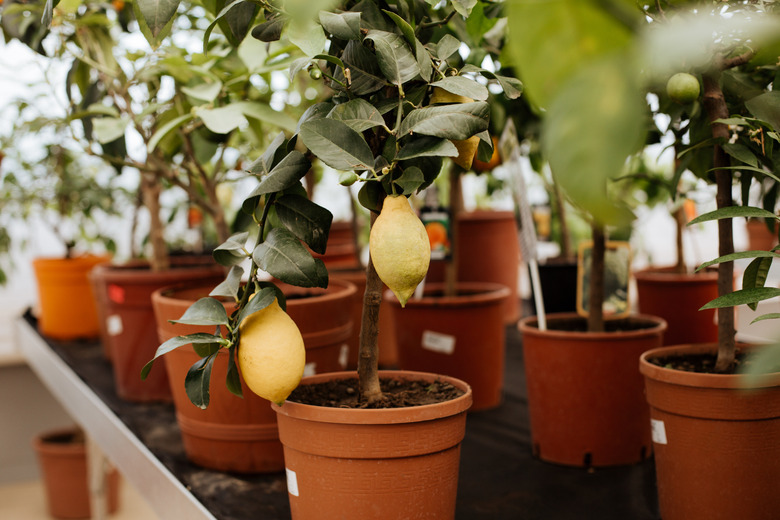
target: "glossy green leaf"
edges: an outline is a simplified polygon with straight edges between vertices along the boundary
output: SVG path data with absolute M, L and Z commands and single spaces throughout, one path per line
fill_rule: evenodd
M 320 11 L 319 16 L 320 23 L 327 32 L 340 39 L 347 40 L 360 40 L 360 13 L 353 12 L 335 13 L 324 11 Z
M 365 39 L 373 41 L 379 66 L 385 77 L 394 85 L 401 85 L 420 75 L 420 69 L 415 56 L 402 36 L 392 33 L 381 31 L 369 31 Z
M 230 237 L 221 245 L 214 249 L 212 254 L 217 263 L 224 266 L 233 266 L 241 263 L 249 257 L 248 252 L 246 250 L 246 243 L 249 236 L 249 232 L 241 232 L 235 234 Z
M 264 288 L 254 294 L 245 307 L 243 307 L 239 313 L 238 320 L 239 325 L 249 316 L 260 310 L 261 310 L 269 306 L 276 298 L 276 292 L 273 288 L 267 287 L 269 288 Z
M 325 49 L 327 42 L 327 38 L 322 26 L 307 18 L 292 19 L 287 26 L 285 33 L 289 41 L 300 49 L 306 56 L 313 56 L 319 54 Z
M 750 322 L 751 324 L 762 321 L 773 319 L 780 319 L 780 313 L 768 313 L 759 316 L 755 318 Z M 778 361 L 780 361 L 780 357 L 778 357 Z
M 341 56 L 342 60 L 349 70 L 349 80 L 340 69 L 335 69 L 334 78 L 345 85 L 348 90 L 355 96 L 361 96 L 375 92 L 388 84 L 387 79 L 383 76 L 378 64 L 376 55 L 366 48 L 362 43 L 351 40 L 347 44 Z M 342 88 L 336 84 L 333 88 Z
M 488 129 L 490 108 L 486 102 L 467 103 L 427 107 L 412 111 L 401 123 L 399 131 L 399 138 L 411 134 L 420 134 L 458 140 L 467 139 L 473 135 Z
M 689 226 L 704 222 L 726 218 L 745 217 L 757 217 L 778 220 L 778 217 L 772 212 L 759 208 L 748 206 L 728 206 L 700 215 L 689 222 Z
M 328 234 L 333 217 L 331 212 L 305 197 L 297 195 L 285 195 L 275 200 L 276 213 L 283 225 L 297 237 L 305 242 L 315 253 L 324 254 L 326 250 Z
M 724 308 L 751 303 L 755 303 L 775 297 L 780 296 L 780 288 L 768 287 L 760 287 L 762 288 L 741 289 L 719 297 L 709 302 L 699 309 L 702 310 L 716 308 Z
M 461 41 L 449 34 L 446 34 L 439 40 L 436 55 L 441 60 L 446 60 L 456 52 L 457 52 L 461 45 Z
M 228 0 L 230 9 L 224 9 L 221 17 L 217 17 L 221 30 L 232 46 L 238 47 L 247 34 L 252 23 L 259 9 L 253 2 L 241 0 Z
M 381 206 L 382 197 L 384 196 L 385 192 L 382 187 L 381 183 L 372 181 L 370 182 L 365 182 L 358 192 L 358 200 L 361 205 L 367 209 L 374 212 L 379 213 Z
M 306 146 L 321 160 L 326 164 L 337 170 L 370 170 L 374 161 L 374 157 L 369 146 L 361 135 L 343 122 L 335 119 L 326 118 L 306 122 L 301 127 L 300 136 Z
M 328 115 L 329 118 L 341 121 L 357 132 L 362 132 L 370 128 L 378 126 L 383 126 L 385 122 L 378 110 L 371 104 L 362 98 L 358 98 L 335 106 Z
M 198 300 L 190 306 L 180 318 L 176 320 L 169 320 L 174 323 L 193 325 L 227 325 L 229 322 L 226 311 L 222 303 L 215 299 L 210 297 L 205 297 Z
M 237 345 L 232 345 L 228 351 L 228 368 L 226 376 L 226 386 L 230 392 L 239 397 L 243 397 L 243 392 L 238 367 L 235 360 Z
M 397 160 L 406 160 L 423 156 L 437 156 L 450 157 L 457 156 L 458 152 L 456 147 L 450 140 L 443 138 L 423 136 L 410 141 L 402 147 L 397 156 Z
M 426 180 L 421 169 L 414 166 L 405 168 L 401 176 L 393 181 L 396 185 L 400 187 L 403 195 L 410 195 L 420 188 Z
M 226 279 L 216 286 L 209 294 L 210 296 L 217 297 L 229 297 L 237 300 L 244 270 L 240 265 L 233 265 L 228 273 Z
M 484 101 L 488 99 L 489 93 L 487 88 L 483 85 L 466 76 L 449 76 L 430 84 L 432 86 L 441 88 L 453 94 L 467 97 L 477 101 Z
M 197 355 L 202 358 L 214 355 L 223 347 L 220 343 L 193 343 L 192 346 Z
M 215 81 L 211 82 L 205 82 L 192 87 L 182 86 L 181 91 L 185 94 L 197 100 L 208 102 L 213 102 L 219 95 L 223 87 L 222 81 Z
M 197 333 L 186 335 L 174 337 L 166 341 L 157 348 L 154 358 L 147 363 L 143 368 L 141 372 L 141 378 L 146 379 L 152 367 L 154 360 L 182 346 L 198 343 L 199 344 L 207 344 L 216 343 L 225 344 L 226 340 L 216 335 L 205 333 Z
M 261 195 L 283 191 L 296 185 L 305 175 L 311 167 L 311 163 L 304 154 L 296 150 L 294 150 L 288 154 L 266 175 L 261 178 L 259 184 L 248 198 L 256 197 Z
M 111 142 L 123 136 L 129 123 L 127 119 L 122 118 L 103 117 L 93 119 L 93 134 L 99 143 L 103 144 Z
M 746 251 L 731 253 L 703 263 L 695 271 L 700 271 L 716 264 L 749 258 L 780 258 L 780 254 L 768 251 L 755 250 L 757 251 Z
M 772 258 L 754 258 L 745 269 L 743 274 L 742 289 L 764 287 L 770 269 L 773 262 Z M 749 303 L 748 305 L 754 312 L 757 308 L 757 303 Z
M 284 146 L 286 141 L 284 132 L 280 132 L 268 146 L 262 156 L 257 159 L 248 167 L 247 171 L 252 174 L 261 177 L 267 175 L 275 165 L 279 163 L 287 154 Z
M 251 33 L 254 38 L 264 42 L 273 42 L 278 41 L 281 37 L 285 21 L 281 16 L 267 21 L 266 21 L 254 27 Z
M 180 0 L 135 0 L 141 15 L 152 35 L 156 39 L 161 35 L 172 20 L 179 6 Z
M 327 270 L 323 276 L 322 267 L 322 260 L 314 259 L 295 235 L 283 228 L 274 228 L 269 233 L 265 240 L 256 247 L 253 253 L 253 259 L 260 268 L 283 282 L 302 287 L 327 287 Z
M 295 131 L 295 135 L 299 134 L 302 126 L 306 122 L 324 118 L 332 111 L 335 105 L 330 102 L 321 102 L 313 105 L 306 109 L 299 119 Z
M 211 373 L 216 356 L 211 356 L 201 359 L 190 368 L 185 378 L 185 390 L 188 397 L 192 403 L 202 409 L 206 409 L 209 404 L 209 390 Z
M 722 147 L 727 154 L 741 162 L 758 169 L 758 161 L 755 155 L 748 147 L 738 143 L 724 143 Z
M 392 11 L 382 10 L 388 16 L 389 16 L 400 30 L 413 52 L 416 58 L 421 77 L 425 81 L 430 81 L 433 71 L 433 66 L 431 61 L 431 57 L 424 45 L 417 39 L 414 28 L 405 20 L 400 16 Z M 402 6 L 406 4 L 401 3 Z

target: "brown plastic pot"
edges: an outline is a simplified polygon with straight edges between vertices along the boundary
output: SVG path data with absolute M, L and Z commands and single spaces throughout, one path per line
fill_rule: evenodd
M 359 268 L 361 264 L 352 222 L 350 221 L 337 221 L 332 223 L 329 232 L 326 250 L 324 254 L 312 253 L 314 257 L 322 260 L 328 268 L 345 269 Z
M 253 394 L 241 379 L 243 398 L 239 398 L 228 391 L 225 384 L 228 362 L 227 352 L 219 352 L 212 369 L 209 407 L 204 410 L 194 406 L 186 395 L 184 381 L 189 368 L 200 358 L 191 346 L 183 346 L 163 356 L 186 454 L 191 461 L 201 466 L 221 471 L 245 473 L 263 473 L 280 471 L 285 467 L 276 424 L 276 416 L 268 401 Z M 356 289 L 348 282 L 333 280 L 325 290 L 305 290 L 282 284 L 280 286 L 290 298 L 287 303 L 287 311 L 302 331 L 307 357 L 307 370 L 312 373 L 318 370 L 332 371 L 342 369 L 343 355 L 342 347 L 351 331 L 349 304 Z M 213 286 L 159 288 L 152 295 L 160 343 L 175 336 L 200 332 L 213 332 L 214 328 L 170 323 L 168 320 L 179 318 L 197 299 L 207 296 Z M 230 314 L 235 310 L 235 303 L 223 302 Z M 294 297 L 309 293 L 309 297 Z M 160 368 L 155 366 L 152 373 Z
M 148 264 L 135 262 L 124 265 L 101 264 L 91 271 L 98 304 L 102 309 L 105 321 L 106 339 L 112 362 L 116 388 L 119 398 L 133 402 L 170 401 L 171 396 L 167 373 L 163 366 L 152 372 L 146 380 L 141 379 L 140 374 L 143 367 L 153 356 L 159 344 L 150 294 L 159 288 L 186 282 L 214 287 L 224 279 L 224 269 L 212 260 L 204 265 L 172 268 L 161 272 L 150 271 Z
M 686 372 L 653 364 L 649 360 L 661 357 L 675 357 L 690 354 L 715 354 L 716 344 L 695 344 L 653 349 L 641 355 L 640 369 L 644 377 L 652 424 L 660 513 L 663 520 L 730 520 L 734 519 L 775 520 L 780 512 L 780 495 L 776 486 L 780 480 L 780 372 L 767 375 L 755 389 L 745 390 L 743 376 Z
M 84 255 L 71 258 L 36 258 L 32 263 L 37 281 L 39 304 L 38 328 L 42 335 L 58 340 L 93 339 L 99 337 L 100 327 L 96 306 L 89 283 L 88 275 L 94 266 L 111 260 L 109 255 Z
M 664 345 L 675 345 L 696 342 L 716 342 L 718 336 L 715 309 L 698 310 L 704 305 L 718 296 L 717 279 L 717 270 L 703 271 L 699 273 L 675 273 L 673 267 L 647 269 L 634 273 L 637 288 L 638 308 L 640 313 L 662 317 L 667 323 L 667 329 L 664 335 Z
M 768 251 L 778 244 L 778 236 L 777 223 L 774 223 L 774 232 L 772 232 L 763 219 L 749 219 L 746 224 L 746 228 L 748 236 L 748 250 L 757 250 Z
M 477 211 L 461 213 L 458 217 L 458 236 L 456 237 L 454 254 L 458 260 L 457 271 L 457 282 L 484 282 L 498 284 L 509 288 L 510 294 L 503 303 L 505 324 L 515 324 L 521 316 L 518 289 L 520 263 L 521 259 L 518 236 L 518 228 L 514 213 L 510 211 L 477 210 Z M 433 261 L 430 267 L 427 281 L 433 283 L 444 282 L 444 273 L 445 261 Z
M 548 330 L 539 330 L 537 316 L 520 320 L 519 328 L 522 335 L 532 446 L 535 455 L 544 461 L 579 467 L 594 467 L 633 464 L 648 458 L 651 453 L 651 443 L 648 408 L 643 391 L 643 379 L 636 366 L 642 352 L 661 346 L 665 322 L 660 318 L 643 315 L 607 322 L 608 327 L 624 329 L 601 333 L 584 332 L 584 319 L 575 314 L 564 313 L 547 315 Z
M 503 303 L 511 293 L 508 288 L 497 284 L 472 282 L 457 284 L 456 296 L 443 296 L 444 284 L 426 284 L 423 298 L 411 298 L 403 309 L 392 291 L 385 291 L 383 302 L 392 309 L 398 348 L 399 366 L 404 370 L 441 373 L 464 380 L 471 386 L 473 393 L 472 412 L 497 407 L 501 403 L 504 377 L 505 328 Z
M 461 396 L 451 401 L 430 405 L 391 409 L 350 409 L 321 407 L 286 401 L 282 406 L 272 405 L 278 416 L 280 438 L 284 446 L 288 493 L 293 520 L 364 520 L 407 519 L 452 520 L 455 512 L 461 441 L 465 434 L 466 413 L 471 403 L 471 391 L 466 383 L 453 378 L 431 374 L 396 371 L 382 371 L 380 377 L 447 381 L 466 392 Z M 354 371 L 305 377 L 301 385 L 355 377 Z
M 53 518 L 70 519 L 91 518 L 87 467 L 86 448 L 83 435 L 76 427 L 47 432 L 35 437 L 32 444 L 37 455 L 45 490 L 48 512 Z M 113 469 L 106 474 L 107 505 L 110 515 L 117 511 L 119 503 L 119 473 Z

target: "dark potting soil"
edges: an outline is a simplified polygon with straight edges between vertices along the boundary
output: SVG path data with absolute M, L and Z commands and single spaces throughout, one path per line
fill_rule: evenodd
M 715 374 L 714 368 L 716 363 L 716 355 L 714 354 L 693 354 L 682 356 L 668 356 L 649 359 L 648 361 L 655 365 L 676 370 L 699 373 L 706 373 Z M 749 353 L 742 351 L 738 349 L 734 365 L 728 371 L 719 373 L 726 374 L 735 374 L 743 372 L 749 368 L 752 362 Z M 767 372 L 776 372 L 780 371 L 780 367 L 775 367 L 775 369 Z
M 384 396 L 383 400 L 370 404 L 359 401 L 357 377 L 349 379 L 299 386 L 288 399 L 297 403 L 320 406 L 346 408 L 396 408 L 434 404 L 454 399 L 465 393 L 449 383 L 442 381 L 427 382 L 423 381 L 380 378 L 380 386 Z
M 606 319 L 604 323 L 605 332 L 617 332 L 642 330 L 654 327 L 658 324 L 647 320 L 634 317 L 614 319 Z M 587 319 L 583 317 L 577 317 L 548 319 L 547 324 L 548 330 L 564 331 L 571 332 L 587 332 Z

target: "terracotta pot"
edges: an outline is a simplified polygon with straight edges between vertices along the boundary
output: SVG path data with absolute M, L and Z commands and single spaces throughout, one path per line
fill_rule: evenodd
M 705 271 L 698 273 L 675 273 L 673 266 L 663 268 L 651 268 L 634 273 L 636 283 L 639 312 L 663 318 L 667 323 L 667 329 L 664 335 L 664 345 L 674 345 L 695 342 L 715 342 L 718 336 L 715 309 L 699 310 L 704 304 L 718 297 L 717 278 L 717 270 Z
M 55 518 L 70 519 L 91 518 L 89 489 L 87 469 L 86 449 L 83 434 L 75 428 L 47 432 L 34 438 L 33 446 L 37 454 L 43 482 L 45 488 L 48 513 Z M 119 473 L 115 470 L 108 471 L 106 484 L 108 511 L 111 515 L 117 511 L 119 503 Z
M 458 284 L 456 296 L 448 297 L 443 296 L 444 285 L 440 284 L 427 284 L 423 298 L 409 300 L 403 310 L 391 290 L 384 293 L 384 303 L 389 304 L 392 310 L 398 346 L 399 366 L 405 370 L 441 373 L 464 380 L 471 386 L 473 393 L 473 411 L 497 407 L 501 403 L 504 374 L 505 330 L 503 303 L 510 294 L 510 289 L 496 284 L 471 282 Z
M 111 256 L 103 255 L 85 255 L 71 258 L 36 258 L 32 263 L 37 281 L 40 314 L 38 320 L 39 331 L 47 337 L 58 340 L 93 339 L 99 337 L 100 327 L 95 302 L 89 285 L 88 274 L 95 265 L 109 261 Z
M 141 369 L 153 356 L 159 344 L 151 298 L 153 292 L 162 287 L 188 282 L 214 287 L 223 280 L 225 275 L 223 268 L 212 261 L 202 266 L 175 267 L 161 272 L 152 272 L 145 263 L 131 263 L 124 265 L 101 264 L 92 271 L 97 301 L 104 315 L 107 344 L 112 362 L 117 393 L 121 399 L 134 402 L 171 401 L 171 396 L 167 373 L 163 366 L 153 371 L 145 381 L 140 378 Z
M 576 312 L 577 302 L 577 261 L 563 258 L 550 258 L 544 263 L 538 264 L 540 282 L 542 289 L 542 297 L 545 313 L 550 314 L 569 312 Z M 532 288 L 532 294 L 531 301 L 535 314 L 537 314 L 536 303 Z
M 748 250 L 758 250 L 769 251 L 778 243 L 777 223 L 774 224 L 774 233 L 768 228 L 766 222 L 762 219 L 749 219 L 746 224 L 746 228 L 748 236 Z
M 756 390 L 744 390 L 742 376 L 684 372 L 656 365 L 648 361 L 654 358 L 690 354 L 715 354 L 715 343 L 677 346 L 650 350 L 641 356 L 640 369 L 645 378 L 647 400 L 650 405 L 660 512 L 663 520 L 728 520 L 740 518 L 754 520 L 774 520 L 780 512 L 780 495 L 777 491 L 777 484 L 780 480 L 780 372 L 767 376 Z
M 465 391 L 464 395 L 450 401 L 431 405 L 392 409 L 352 409 L 320 407 L 286 401 L 282 406 L 272 405 L 278 416 L 280 437 L 284 447 L 289 499 L 293 520 L 374 520 L 423 518 L 433 520 L 454 519 L 461 443 L 465 433 L 466 413 L 471 403 L 471 393 L 467 384 L 452 378 L 430 374 L 395 371 L 379 372 L 381 377 L 446 381 Z M 357 377 L 353 371 L 304 378 L 302 384 Z
M 321 259 L 329 269 L 331 268 L 346 269 L 359 268 L 361 265 L 353 226 L 351 221 L 337 221 L 332 223 L 330 228 L 326 250 L 324 254 L 320 254 L 312 252 L 312 256 Z
M 480 210 L 459 214 L 458 219 L 458 236 L 456 237 L 454 255 L 458 258 L 457 275 L 458 282 L 487 282 L 506 286 L 511 291 L 504 303 L 504 320 L 506 324 L 515 324 L 520 317 L 521 311 L 518 291 L 520 263 L 521 259 L 519 245 L 517 225 L 513 211 L 493 211 Z M 433 261 L 429 270 L 427 281 L 433 283 L 444 282 L 445 261 Z
M 209 408 L 203 410 L 193 405 L 185 393 L 184 381 L 189 368 L 200 358 L 191 346 L 185 346 L 168 353 L 163 358 L 170 382 L 178 422 L 187 456 L 194 463 L 214 470 L 247 473 L 260 473 L 281 471 L 284 467 L 282 448 L 278 436 L 275 413 L 271 410 L 269 402 L 252 393 L 242 380 L 243 399 L 228 392 L 225 382 L 228 363 L 227 351 L 220 352 L 212 367 Z M 332 281 L 327 290 L 304 290 L 280 284 L 290 298 L 287 303 L 287 311 L 301 329 L 307 351 L 307 370 L 313 373 L 316 369 L 333 371 L 341 369 L 343 360 L 342 347 L 350 331 L 349 301 L 353 298 L 355 289 L 351 284 L 341 281 Z M 213 332 L 213 327 L 172 324 L 167 320 L 180 318 L 188 307 L 198 299 L 207 296 L 213 287 L 179 287 L 159 288 L 152 295 L 160 343 L 175 336 L 200 332 Z M 320 329 L 316 330 L 315 320 L 308 316 L 327 314 L 328 322 L 319 322 Z M 224 302 L 226 309 L 231 314 L 235 309 L 235 303 Z M 300 295 L 305 292 L 313 292 L 313 296 L 306 298 L 294 298 L 293 294 Z M 154 366 L 152 373 L 162 367 Z
M 364 268 L 346 270 L 338 269 L 329 269 L 330 280 L 344 280 L 348 281 L 356 286 L 356 291 L 352 300 L 353 327 L 351 336 L 348 341 L 349 349 L 347 368 L 356 369 L 358 359 L 360 330 L 362 319 L 363 301 L 366 283 L 366 274 Z M 389 305 L 385 303 L 380 305 L 379 316 L 379 366 L 383 368 L 396 368 L 398 363 L 396 339 L 392 313 Z
M 644 398 L 642 376 L 636 368 L 640 355 L 647 350 L 660 346 L 666 325 L 662 319 L 643 314 L 607 323 L 612 330 L 620 326 L 623 330 L 600 333 L 581 332 L 573 329 L 575 325 L 584 330 L 585 319 L 575 314 L 564 313 L 547 316 L 548 331 L 539 331 L 537 317 L 521 319 L 519 327 L 522 334 L 532 445 L 535 455 L 545 461 L 572 466 L 593 467 L 638 463 L 650 456 L 651 448 L 648 408 Z

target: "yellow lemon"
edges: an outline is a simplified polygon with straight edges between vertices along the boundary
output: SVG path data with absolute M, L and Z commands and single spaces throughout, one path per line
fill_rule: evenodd
M 411 207 L 409 202 L 405 196 L 388 196 L 385 200 L 380 214 L 375 221 L 371 229 L 369 241 L 369 248 L 372 261 L 379 277 L 394 293 L 403 307 L 414 292 L 415 288 L 426 276 L 430 261 L 430 243 L 424 226 Z
M 480 139 L 478 136 L 473 136 L 466 140 L 450 140 L 456 147 L 458 151 L 458 156 L 452 158 L 454 162 L 465 170 L 469 170 L 471 167 L 479 145 Z
M 298 386 L 303 374 L 305 362 L 305 350 L 302 336 L 297 326 L 287 313 L 283 311 L 275 299 L 269 306 L 248 316 L 240 325 L 240 339 L 238 347 L 238 362 L 242 377 L 250 390 L 259 396 L 281 405 L 293 390 Z

